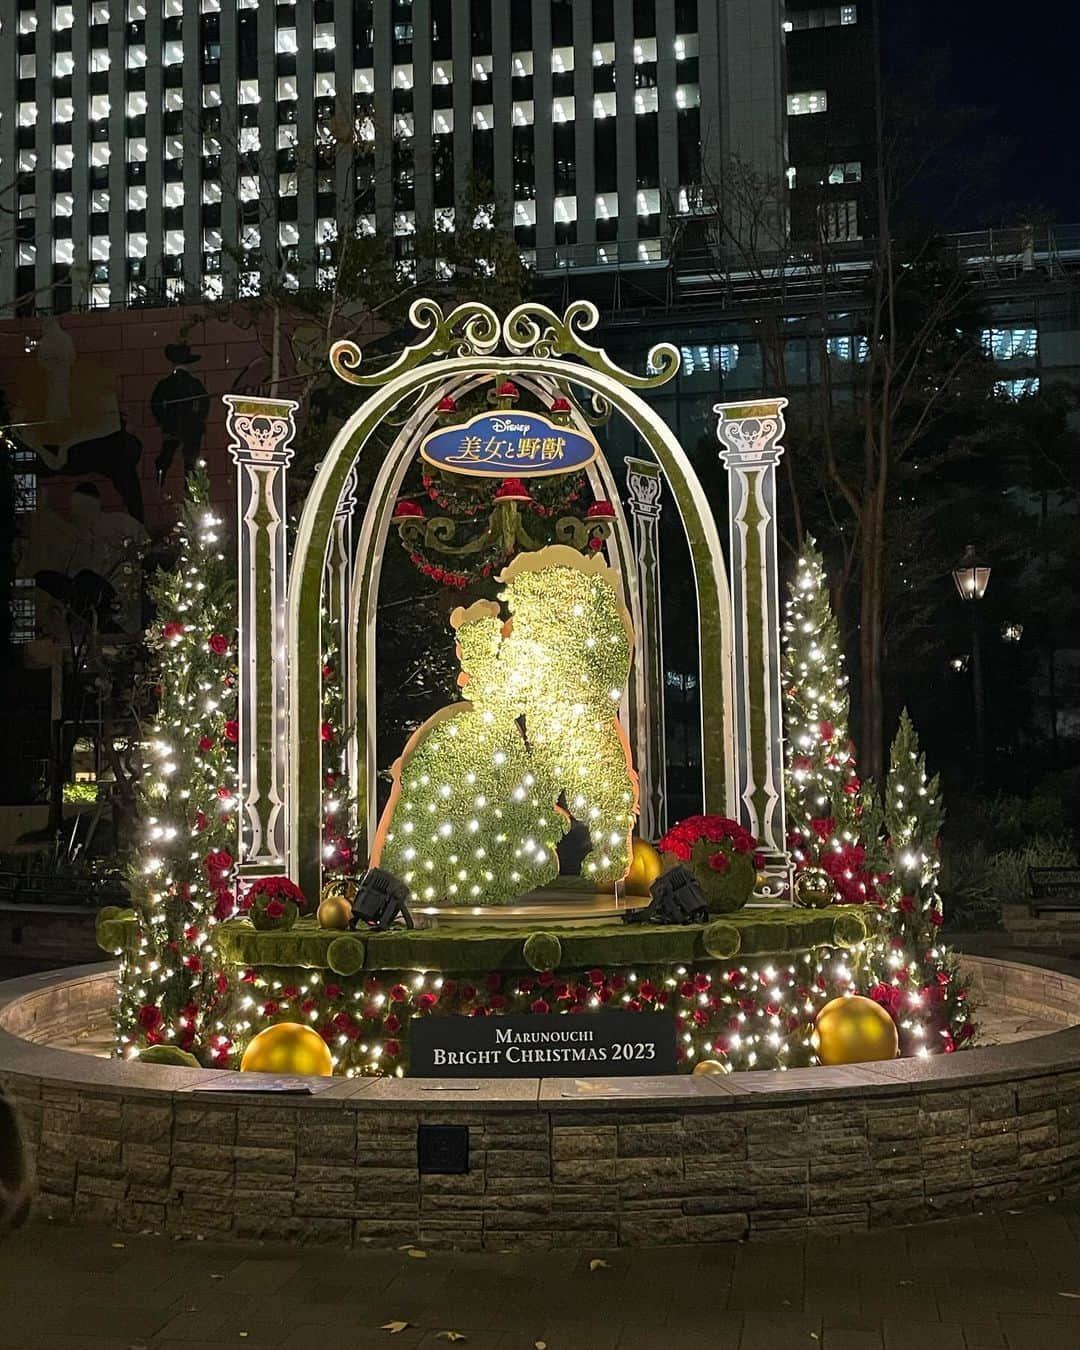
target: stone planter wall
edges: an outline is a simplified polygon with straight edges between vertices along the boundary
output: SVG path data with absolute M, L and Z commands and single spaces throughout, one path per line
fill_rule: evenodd
M 0 985 L 0 1082 L 17 1098 L 36 1157 L 41 1212 L 181 1234 L 394 1246 L 402 1243 L 469 1248 L 637 1245 L 864 1230 L 941 1215 L 1017 1206 L 1075 1189 L 1080 1178 L 1080 1027 L 1015 1045 L 920 1061 L 711 1078 L 488 1080 L 319 1080 L 314 1096 L 287 1098 L 207 1091 L 219 1073 L 94 1060 L 27 1041 L 109 1002 L 111 973 L 100 968 L 73 981 L 70 973 Z M 980 958 L 968 962 L 987 997 L 1080 1018 L 1080 980 L 1072 972 Z M 452 1124 L 468 1129 L 471 1168 L 465 1176 L 419 1175 L 416 1134 L 421 1124 Z

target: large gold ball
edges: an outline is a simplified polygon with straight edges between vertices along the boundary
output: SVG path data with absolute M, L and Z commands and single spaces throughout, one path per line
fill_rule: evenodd
M 724 1065 L 719 1061 L 710 1059 L 706 1059 L 695 1064 L 692 1070 L 692 1076 L 719 1075 L 727 1072 Z
M 818 1012 L 812 1042 L 823 1065 L 841 1065 L 894 1059 L 899 1051 L 897 1027 L 887 1011 L 871 999 L 859 995 L 834 998 Z
M 793 886 L 793 898 L 798 906 L 819 908 L 826 907 L 833 903 L 836 894 L 834 884 L 826 871 L 819 867 L 808 867 L 796 875 Z
M 352 902 L 343 896 L 337 895 L 323 899 L 317 910 L 317 919 L 321 928 L 343 930 L 349 927 L 352 917 Z
M 654 846 L 646 841 L 636 838 L 633 841 L 630 866 L 624 881 L 625 893 L 630 896 L 649 897 L 652 883 L 659 877 L 663 869 L 660 856 Z
M 244 1052 L 241 1063 L 241 1071 L 297 1075 L 331 1076 L 333 1068 L 330 1051 L 320 1035 L 311 1027 L 296 1023 L 284 1022 L 267 1027 L 253 1038 Z

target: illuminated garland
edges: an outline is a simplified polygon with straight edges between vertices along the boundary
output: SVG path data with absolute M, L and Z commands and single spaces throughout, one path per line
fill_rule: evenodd
M 131 1056 L 143 1045 L 172 1044 L 199 1054 L 206 1062 L 227 1063 L 231 1044 L 216 1009 L 228 982 L 217 970 L 213 950 L 213 926 L 232 914 L 237 765 L 234 580 L 220 543 L 221 523 L 209 506 L 209 484 L 203 464 L 188 479 L 187 499 L 177 530 L 179 545 L 175 569 L 158 572 L 149 587 L 159 621 L 146 637 L 159 662 L 157 718 L 143 747 L 147 758 L 137 792 L 145 838 L 131 876 L 131 894 L 138 921 L 138 947 L 122 964 L 118 995 L 117 1052 Z
M 338 620 L 324 613 L 322 626 L 324 641 L 322 671 L 322 720 L 320 737 L 323 755 L 323 871 L 350 871 L 354 861 L 353 842 L 348 833 L 350 786 L 348 780 L 345 747 L 345 694 L 341 660 L 340 624 Z

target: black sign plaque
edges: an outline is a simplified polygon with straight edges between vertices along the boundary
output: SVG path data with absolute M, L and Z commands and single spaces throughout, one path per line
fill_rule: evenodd
M 636 1076 L 676 1072 L 676 1015 L 667 1012 L 643 1013 L 608 1010 L 590 1015 L 535 1014 L 480 1017 L 434 1016 L 414 1020 L 411 1029 L 410 1075 L 419 1077 L 470 1078 Z

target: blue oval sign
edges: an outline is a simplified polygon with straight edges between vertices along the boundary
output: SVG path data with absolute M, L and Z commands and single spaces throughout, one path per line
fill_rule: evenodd
M 504 411 L 477 416 L 462 424 L 438 430 L 424 438 L 420 452 L 424 461 L 443 469 L 465 475 L 492 477 L 528 477 L 564 473 L 584 468 L 596 457 L 598 447 L 591 438 L 569 427 L 556 425 L 541 415 L 530 412 Z

